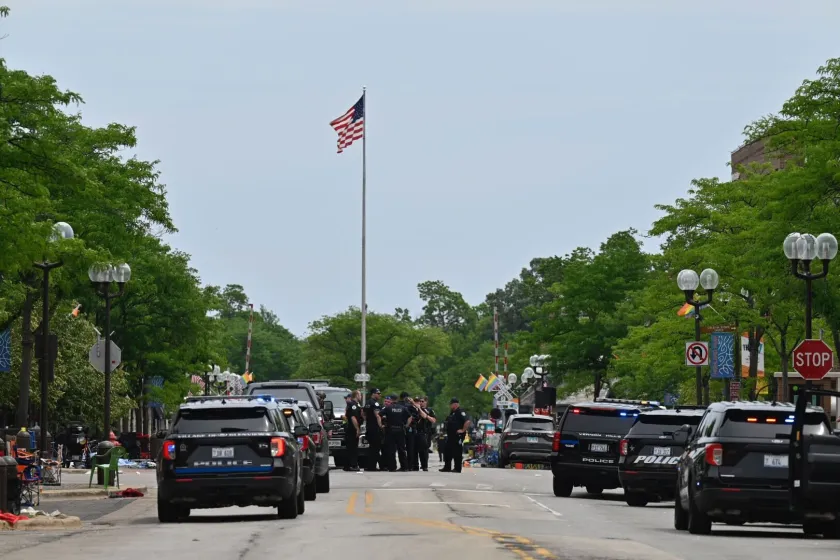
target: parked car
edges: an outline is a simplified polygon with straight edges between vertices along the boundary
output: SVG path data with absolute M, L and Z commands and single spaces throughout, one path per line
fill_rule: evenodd
M 549 464 L 551 457 L 554 432 L 554 419 L 550 416 L 527 414 L 517 414 L 508 418 L 507 422 L 501 434 L 499 458 L 499 467 L 504 469 L 507 464 L 514 462 L 529 464 Z

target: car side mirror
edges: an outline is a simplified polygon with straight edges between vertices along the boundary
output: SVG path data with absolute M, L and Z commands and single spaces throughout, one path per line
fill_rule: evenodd
M 296 425 L 293 429 L 293 435 L 296 437 L 300 437 L 309 435 L 309 431 L 307 427 L 302 425 Z
M 325 416 L 331 420 L 334 418 L 334 405 L 331 401 L 325 400 L 323 404 L 323 412 Z
M 156 433 L 155 436 L 158 439 L 164 439 L 168 436 L 168 432 L 165 430 L 161 430 Z
M 308 426 L 308 431 L 311 433 L 316 433 L 321 431 L 321 425 L 317 423 L 313 423 Z

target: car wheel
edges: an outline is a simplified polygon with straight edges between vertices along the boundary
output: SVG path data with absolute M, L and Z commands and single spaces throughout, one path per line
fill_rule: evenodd
M 304 486 L 304 492 L 303 492 L 305 500 L 310 501 L 315 500 L 317 496 L 317 477 L 313 477 L 312 481 Z
M 567 497 L 571 496 L 573 488 L 573 482 L 565 480 L 554 475 L 553 480 L 553 489 L 555 496 L 560 497 Z
M 174 523 L 179 521 L 180 519 L 189 515 L 189 510 L 185 510 L 181 507 L 159 500 L 157 502 L 157 509 L 159 522 L 164 523 Z
M 305 502 L 306 504 L 305 495 L 305 487 L 298 492 L 296 499 L 296 506 L 298 515 L 301 515 L 305 513 Z
M 298 506 L 296 497 L 291 497 L 284 500 L 278 505 L 278 517 L 282 519 L 295 519 L 298 515 Z
M 806 535 L 815 535 L 822 534 L 823 538 L 835 540 L 840 538 L 840 518 L 830 521 L 823 521 L 819 522 L 811 521 L 806 521 L 803 525 L 803 530 Z
M 597 486 L 591 485 L 587 485 L 586 488 L 587 493 L 595 495 L 599 495 L 603 493 L 603 488 Z
M 684 531 L 688 529 L 688 516 L 686 510 L 682 507 L 681 500 L 678 493 L 675 499 L 674 510 L 674 528 L 680 531 Z
M 324 475 L 320 476 L 316 476 L 315 480 L 316 484 L 316 491 L 319 493 L 329 493 L 330 489 L 330 474 L 329 469 Z
M 632 507 L 644 507 L 648 504 L 649 500 L 647 496 L 643 493 L 637 492 L 625 492 L 625 500 L 628 505 Z
M 710 518 L 704 513 L 699 510 L 689 488 L 689 502 L 688 521 L 687 525 L 688 531 L 692 534 L 703 535 L 707 535 L 711 533 L 711 527 L 712 523 Z

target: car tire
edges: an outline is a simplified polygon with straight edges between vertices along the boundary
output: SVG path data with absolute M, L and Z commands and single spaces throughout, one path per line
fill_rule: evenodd
M 161 500 L 157 500 L 157 509 L 159 522 L 164 523 L 174 523 L 179 521 L 189 515 L 189 509 L 184 508 Z
M 689 533 L 699 535 L 710 535 L 712 523 L 710 518 L 704 513 L 699 510 L 689 488 L 689 506 L 687 526 Z
M 598 486 L 591 485 L 587 485 L 586 488 L 587 493 L 594 495 L 598 495 L 602 494 L 604 489 Z
M 295 519 L 298 515 L 298 509 L 296 496 L 283 500 L 278 506 L 278 517 L 282 519 Z
M 688 514 L 682 506 L 680 498 L 679 493 L 675 499 L 674 510 L 674 528 L 679 531 L 684 531 L 688 529 Z
M 648 504 L 649 500 L 648 496 L 646 494 L 638 492 L 625 492 L 625 500 L 627 504 L 632 507 L 644 507 Z
M 305 485 L 303 493 L 305 500 L 310 501 L 314 501 L 317 497 L 317 475 L 310 483 Z
M 807 535 L 822 535 L 824 539 L 828 539 L 833 540 L 840 539 L 840 518 L 830 521 L 806 521 L 803 525 L 803 532 Z
M 305 495 L 305 487 L 302 487 L 298 493 L 296 497 L 296 507 L 298 515 L 303 515 L 305 512 L 305 506 L 306 502 Z
M 320 476 L 316 475 L 315 481 L 316 483 L 316 491 L 319 493 L 330 493 L 330 474 L 329 469 L 325 474 Z
M 572 493 L 573 487 L 573 482 L 565 480 L 554 475 L 553 480 L 553 489 L 555 496 L 560 497 L 570 497 Z

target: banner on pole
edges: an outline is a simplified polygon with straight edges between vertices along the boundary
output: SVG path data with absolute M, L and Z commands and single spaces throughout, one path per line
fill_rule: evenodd
M 741 376 L 747 378 L 749 374 L 751 362 L 750 351 L 750 344 L 749 333 L 741 333 L 740 341 L 741 345 Z M 757 377 L 761 378 L 765 376 L 765 367 L 764 340 L 763 336 L 758 345 L 757 360 L 758 364 L 757 371 Z
M 9 372 L 11 369 L 11 327 L 0 333 L 0 372 Z
M 734 333 L 728 332 L 715 332 L 711 334 L 710 351 L 711 379 L 729 379 L 733 378 L 735 373 L 734 354 L 735 337 Z

